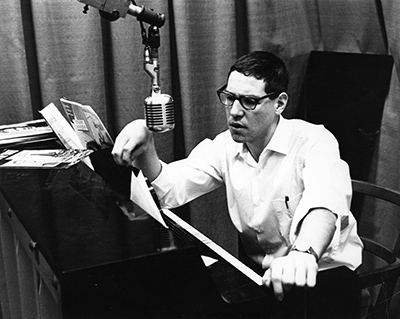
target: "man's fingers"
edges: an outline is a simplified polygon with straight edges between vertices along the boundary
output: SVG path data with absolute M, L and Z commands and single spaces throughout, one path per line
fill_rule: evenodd
M 121 154 L 121 158 L 123 163 L 128 166 L 132 164 L 138 155 L 139 156 L 143 151 L 143 147 L 144 143 L 142 142 L 141 141 L 138 145 L 135 140 L 134 142 L 133 140 L 128 140 L 126 144 L 123 146 Z
M 282 277 L 282 281 L 284 289 L 286 292 L 290 291 L 295 283 L 296 269 L 293 267 L 285 267 L 283 270 Z
M 131 165 L 134 160 L 144 151 L 144 146 L 147 139 L 147 130 L 143 121 L 138 120 L 130 123 L 123 129 L 117 137 L 113 148 L 112 153 L 114 159 L 117 164 L 127 166 Z
M 264 273 L 263 282 L 266 286 L 273 288 L 275 295 L 278 300 L 283 300 L 285 292 L 290 291 L 294 285 L 301 287 L 307 286 L 308 287 L 314 287 L 316 284 L 316 280 L 318 271 L 318 267 L 312 258 L 306 258 L 311 256 L 300 254 L 292 254 L 294 255 L 277 258 L 271 263 L 271 267 Z
M 315 287 L 317 281 L 318 267 L 312 267 L 308 269 L 307 274 L 307 279 L 306 283 L 308 287 Z
M 289 287 L 290 285 L 285 284 L 285 285 L 283 284 L 282 279 L 282 274 L 283 268 L 279 263 L 279 262 L 274 261 L 274 263 L 272 267 L 266 270 L 266 271 L 263 276 L 263 284 L 267 286 L 267 287 L 271 287 L 271 285 L 275 295 L 275 296 L 279 301 L 283 300 L 284 296 L 284 292 L 286 289 L 286 285 Z
M 274 262 L 273 267 L 271 267 L 271 281 L 275 296 L 279 301 L 283 300 L 284 296 L 284 292 L 283 277 L 284 268 L 282 264 L 279 262 Z
M 265 286 L 270 287 L 271 283 L 271 281 L 270 268 L 266 270 L 263 276 L 262 281 Z
M 120 135 L 119 134 L 116 140 L 111 153 L 116 163 L 120 165 L 124 165 L 123 160 L 123 153 L 124 147 L 128 139 L 127 137 Z
M 306 285 L 307 277 L 307 269 L 305 265 L 301 263 L 298 266 L 297 264 L 294 280 L 294 284 L 297 286 L 303 287 Z

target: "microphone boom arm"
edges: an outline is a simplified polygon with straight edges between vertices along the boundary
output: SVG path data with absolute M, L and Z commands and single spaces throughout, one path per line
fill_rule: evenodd
M 125 18 L 127 14 L 135 16 L 140 23 L 142 31 L 143 44 L 145 45 L 144 52 L 144 70 L 150 76 L 152 80 L 151 94 L 144 100 L 144 104 L 146 124 L 149 130 L 160 133 L 164 133 L 173 129 L 175 125 L 174 120 L 174 110 L 173 99 L 170 95 L 161 93 L 160 81 L 158 49 L 160 45 L 160 37 L 159 28 L 164 24 L 165 20 L 164 15 L 135 5 L 135 0 L 77 0 L 85 4 L 83 13 L 87 13 L 89 5 L 99 9 L 100 15 L 107 20 L 114 21 L 121 17 Z M 146 34 L 146 30 L 144 29 L 143 22 L 149 23 L 148 36 Z
M 119 18 L 125 18 L 128 14 L 136 17 L 138 21 L 142 21 L 154 26 L 161 27 L 165 24 L 165 16 L 161 13 L 157 13 L 152 10 L 147 9 L 143 6 L 139 6 L 135 5 L 133 1 L 129 0 L 77 0 L 80 2 L 93 7 L 109 15 L 111 20 L 115 20 Z

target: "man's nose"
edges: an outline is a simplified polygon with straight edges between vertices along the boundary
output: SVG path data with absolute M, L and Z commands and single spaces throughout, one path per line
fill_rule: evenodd
M 243 108 L 240 103 L 239 100 L 236 99 L 233 103 L 230 109 L 230 113 L 231 115 L 236 117 L 237 116 L 242 116 L 244 115 L 244 111 Z

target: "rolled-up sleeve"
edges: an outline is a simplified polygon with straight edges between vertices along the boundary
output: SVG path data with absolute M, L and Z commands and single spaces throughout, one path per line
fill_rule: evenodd
M 329 210 L 337 216 L 335 233 L 331 242 L 327 250 L 323 256 L 328 261 L 334 257 L 341 244 L 341 233 L 349 226 L 350 206 L 352 193 L 351 180 L 347 163 L 340 159 L 339 149 L 335 138 L 328 131 L 324 130 L 320 132 L 323 134 L 323 138 L 319 138 L 317 142 L 310 148 L 305 156 L 304 167 L 302 171 L 304 186 L 304 190 L 302 198 L 294 214 L 290 232 L 291 241 L 295 241 L 300 223 L 312 208 L 324 208 Z
M 206 139 L 193 149 L 188 158 L 167 164 L 162 162 L 162 169 L 160 175 L 151 183 L 158 196 L 162 207 L 167 208 L 172 208 L 181 206 L 223 185 L 223 182 L 218 168 L 219 164 L 219 160 L 215 155 L 217 154 L 210 149 L 216 147 L 210 140 Z

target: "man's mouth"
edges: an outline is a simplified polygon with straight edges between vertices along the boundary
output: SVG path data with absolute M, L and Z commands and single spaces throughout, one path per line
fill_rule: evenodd
M 240 129 L 245 127 L 239 122 L 230 122 L 229 124 L 232 128 L 236 129 Z

